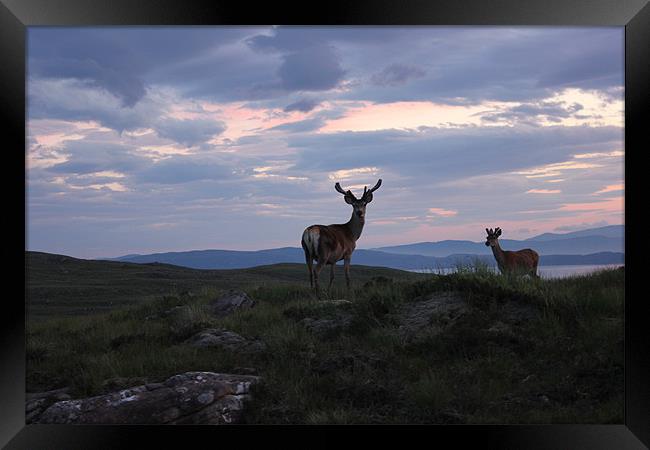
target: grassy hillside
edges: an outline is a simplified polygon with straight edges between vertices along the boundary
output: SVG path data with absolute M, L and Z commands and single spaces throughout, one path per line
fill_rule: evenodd
M 110 261 L 86 260 L 60 255 L 36 252 L 26 252 L 27 292 L 27 314 L 30 319 L 39 319 L 63 315 L 91 314 L 109 311 L 115 308 L 158 298 L 162 295 L 175 295 L 185 293 L 197 293 L 203 289 L 248 288 L 291 284 L 308 286 L 309 281 L 306 264 L 280 264 L 233 270 L 199 270 L 158 263 L 140 264 Z M 376 276 L 383 276 L 402 279 L 417 279 L 421 275 L 393 269 L 352 265 L 352 277 L 354 282 L 363 283 Z M 336 267 L 335 286 L 341 286 L 344 282 L 343 267 Z M 321 276 L 328 280 L 329 272 Z
M 152 286 L 165 279 L 138 277 L 138 267 L 120 268 L 120 262 L 105 271 L 126 290 L 133 279 L 138 301 L 103 314 L 31 321 L 27 325 L 27 391 L 41 391 L 70 385 L 75 396 L 88 396 L 104 391 L 106 380 L 125 376 L 133 385 L 144 379 L 154 381 L 189 370 L 241 373 L 242 368 L 253 368 L 264 380 L 246 409 L 245 422 L 256 423 L 623 423 L 623 332 L 624 270 L 609 270 L 590 275 L 557 280 L 512 279 L 494 274 L 482 268 L 470 268 L 451 275 L 425 275 L 416 279 L 399 278 L 403 273 L 370 278 L 375 269 L 356 268 L 357 278 L 366 277 L 365 285 L 358 281 L 349 302 L 319 302 L 306 287 L 298 266 L 261 268 L 257 272 L 237 271 L 231 282 L 241 285 L 258 302 L 254 308 L 218 320 L 209 313 L 208 304 L 230 281 L 216 277 L 221 271 L 206 271 L 202 281 L 194 271 L 166 272 L 179 269 L 153 266 L 186 282 L 193 293 L 154 294 Z M 229 352 L 218 348 L 195 348 L 183 343 L 189 336 L 207 328 L 223 328 L 266 343 L 266 350 L 260 353 Z M 437 299 L 456 298 L 464 313 L 456 316 L 438 315 L 413 335 L 404 334 L 406 319 Z M 305 325 L 305 319 L 336 323 L 345 315 L 342 325 L 320 334 Z M 94 273 L 88 262 L 80 262 L 87 267 L 88 290 L 103 277 Z M 64 281 L 52 274 L 46 284 L 64 290 Z M 180 315 L 159 314 L 180 305 L 187 306 Z M 344 292 L 339 286 L 332 297 L 343 298 Z M 131 298 L 124 290 L 121 299 Z

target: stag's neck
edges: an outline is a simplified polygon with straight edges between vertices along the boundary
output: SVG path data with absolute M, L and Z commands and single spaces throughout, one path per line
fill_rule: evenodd
M 350 230 L 353 237 L 355 241 L 358 240 L 361 235 L 365 222 L 365 220 L 360 218 L 353 212 L 351 218 L 346 224 Z
M 491 248 L 494 256 L 499 266 L 502 267 L 504 266 L 504 252 L 501 248 L 498 241 Z

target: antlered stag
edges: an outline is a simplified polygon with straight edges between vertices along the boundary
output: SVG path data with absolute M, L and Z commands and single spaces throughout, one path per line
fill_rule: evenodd
M 530 248 L 517 251 L 510 251 L 502 250 L 499 244 L 498 239 L 502 232 L 498 227 L 494 230 L 486 228 L 487 238 L 485 245 L 491 247 L 499 269 L 502 274 L 519 274 L 524 275 L 528 274 L 535 278 L 540 278 L 537 274 L 537 267 L 539 260 L 539 254 Z
M 319 274 L 325 265 L 331 265 L 330 280 L 327 292 L 330 291 L 334 277 L 334 269 L 337 262 L 343 259 L 347 288 L 350 289 L 350 266 L 351 256 L 356 246 L 356 242 L 361 235 L 365 222 L 366 205 L 372 201 L 374 191 L 380 187 L 383 180 L 379 179 L 376 185 L 369 190 L 365 186 L 363 196 L 358 200 L 350 190 L 344 191 L 338 182 L 335 185 L 335 189 L 344 196 L 344 201 L 353 207 L 352 215 L 349 221 L 343 224 L 321 225 L 313 225 L 306 228 L 303 233 L 301 242 L 310 276 L 310 286 L 319 292 Z M 313 261 L 318 262 L 314 268 Z

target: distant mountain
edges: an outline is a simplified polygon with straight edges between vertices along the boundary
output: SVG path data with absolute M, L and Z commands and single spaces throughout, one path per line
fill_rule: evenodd
M 624 259 L 624 225 L 617 225 L 561 234 L 547 233 L 524 240 L 500 239 L 503 250 L 517 250 L 531 247 L 540 254 L 540 265 L 620 264 Z M 446 240 L 438 242 L 425 242 L 372 249 L 357 249 L 353 256 L 353 264 L 377 266 L 399 269 L 424 269 L 453 267 L 459 264 L 468 264 L 478 259 L 490 265 L 494 264 L 494 258 L 490 248 L 484 245 L 484 241 L 478 242 L 463 240 Z M 133 254 L 111 259 L 121 261 L 139 263 L 148 263 L 157 262 L 198 269 L 237 269 L 281 263 L 304 263 L 304 254 L 302 248 L 292 247 L 285 247 L 255 251 L 203 250 L 149 254 L 145 255 Z
M 565 239 L 590 236 L 599 236 L 613 238 L 624 239 L 625 227 L 624 225 L 612 225 L 603 227 L 583 230 L 561 234 L 553 233 L 546 233 L 526 239 L 526 241 L 543 241 Z
M 253 251 L 210 250 L 166 253 L 119 257 L 119 261 L 138 263 L 152 263 L 156 262 L 198 269 L 239 269 L 281 263 L 304 263 L 304 254 L 302 248 L 287 248 Z M 417 269 L 432 269 L 454 267 L 459 264 L 470 264 L 478 259 L 490 265 L 495 265 L 493 254 L 486 255 L 466 254 L 457 254 L 439 257 L 390 253 L 373 250 L 358 249 L 354 252 L 352 260 L 353 264 L 412 270 Z M 605 264 L 614 264 L 623 263 L 624 257 L 623 253 L 609 252 L 590 255 L 543 255 L 539 264 L 548 265 Z
M 501 246 L 504 250 L 517 250 L 527 248 L 531 248 L 541 255 L 587 255 L 595 253 L 606 252 L 624 253 L 624 225 L 617 225 L 563 234 L 547 233 L 524 240 L 499 239 Z M 395 246 L 381 247 L 374 250 L 398 254 L 414 254 L 428 256 L 444 257 L 453 254 L 463 254 L 492 255 L 491 249 L 485 246 L 483 241 L 479 242 L 450 240 L 435 242 L 425 242 Z

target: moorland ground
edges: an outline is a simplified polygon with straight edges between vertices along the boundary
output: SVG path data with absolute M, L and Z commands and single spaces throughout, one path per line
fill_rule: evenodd
M 141 264 L 83 260 L 28 251 L 26 258 L 27 281 L 26 330 L 27 391 L 32 393 L 69 386 L 74 397 L 88 397 L 105 391 L 107 380 L 124 379 L 157 381 L 187 371 L 232 372 L 251 367 L 264 381 L 255 387 L 244 413 L 244 423 L 623 423 L 623 353 L 624 269 L 605 270 L 588 275 L 553 280 L 503 277 L 480 265 L 460 267 L 457 273 L 445 275 L 419 274 L 375 267 L 352 266 L 353 290 L 346 293 L 341 267 L 331 296 L 318 299 L 308 287 L 305 265 L 285 264 L 237 270 L 197 270 L 161 264 Z M 207 328 L 225 329 L 266 344 L 263 352 L 238 352 L 216 347 L 197 348 L 187 344 L 187 339 Z M 223 318 L 212 315 L 209 304 L 228 289 L 244 290 L 257 304 Z M 178 314 L 165 314 L 177 307 Z

